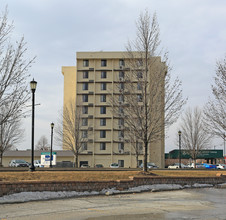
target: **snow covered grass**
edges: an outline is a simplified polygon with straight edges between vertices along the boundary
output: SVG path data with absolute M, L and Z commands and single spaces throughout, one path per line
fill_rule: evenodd
M 109 189 L 105 189 L 99 192 L 95 191 L 90 192 L 86 191 L 85 192 L 67 191 L 49 192 L 51 191 L 35 192 L 24 192 L 7 195 L 0 197 L 0 204 L 9 203 L 16 203 L 32 201 L 39 200 L 45 200 L 54 199 L 67 198 L 84 196 L 103 195 L 111 195 L 123 193 L 134 193 L 150 191 L 153 192 L 161 191 L 174 190 L 178 190 L 186 188 L 198 188 L 209 187 L 213 187 L 213 185 L 209 184 L 199 184 L 195 183 L 197 184 L 183 186 L 176 184 L 164 184 L 146 185 L 130 188 L 127 190 L 121 191 L 114 189 L 116 188 Z

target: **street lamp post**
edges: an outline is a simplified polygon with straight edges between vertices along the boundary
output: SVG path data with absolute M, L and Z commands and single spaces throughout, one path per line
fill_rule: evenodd
M 34 79 L 30 82 L 30 86 L 32 93 L 32 132 L 31 147 L 31 164 L 30 171 L 35 171 L 34 162 L 34 123 L 35 113 L 34 115 L 35 109 L 35 92 L 37 84 L 37 83 Z
M 50 168 L 52 168 L 52 151 L 53 137 L 53 133 L 54 123 L 51 123 L 51 145 L 50 158 Z
M 178 131 L 179 139 L 179 168 L 181 168 L 181 131 Z

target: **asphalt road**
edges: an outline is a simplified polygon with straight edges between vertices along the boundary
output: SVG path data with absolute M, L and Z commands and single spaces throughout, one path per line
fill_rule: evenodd
M 190 189 L 164 192 L 129 194 L 124 194 L 112 196 L 99 196 L 76 198 L 56 200 L 21 203 L 17 204 L 8 204 L 0 205 L 0 220 L 6 219 L 41 220 L 47 220 L 51 219 L 58 220 L 85 220 L 123 220 L 130 219 L 128 220 L 165 219 L 192 219 L 219 220 L 226 219 L 226 189 L 206 188 L 204 189 Z

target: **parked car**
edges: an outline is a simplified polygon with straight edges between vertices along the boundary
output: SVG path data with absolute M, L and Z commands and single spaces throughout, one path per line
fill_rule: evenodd
M 119 168 L 119 165 L 116 163 L 112 163 L 111 165 L 110 163 L 110 168 Z
M 81 168 L 88 168 L 91 167 L 87 164 L 83 164 L 82 163 Z
M 24 160 L 11 160 L 11 162 L 9 164 L 10 167 L 29 167 L 29 164 Z
M 188 165 L 188 167 L 193 168 L 198 168 L 199 169 L 205 168 L 204 164 L 200 163 L 196 163 L 196 167 L 195 166 L 195 164 L 193 163 L 192 163 Z
M 37 167 L 43 167 L 45 166 L 41 165 L 41 161 L 39 160 L 34 160 L 34 166 Z
M 154 164 L 156 163 L 152 163 L 148 162 L 147 164 L 147 168 L 150 169 L 157 169 L 158 167 L 158 166 Z M 143 163 L 138 167 L 143 168 Z
M 217 165 L 217 169 L 226 169 L 226 164 L 217 164 L 216 167 Z
M 101 164 L 97 164 L 96 163 L 95 168 L 103 168 L 103 165 Z
M 206 169 L 217 169 L 217 166 L 216 165 L 204 163 L 203 165 L 204 165 Z
M 173 165 L 169 165 L 168 168 L 171 169 L 179 169 L 181 164 L 181 168 L 184 169 L 189 169 L 190 167 L 186 165 L 182 164 L 184 163 L 178 164 L 180 163 L 174 163 Z

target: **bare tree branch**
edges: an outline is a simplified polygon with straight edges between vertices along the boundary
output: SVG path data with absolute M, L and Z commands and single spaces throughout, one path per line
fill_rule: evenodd
M 77 100 L 77 108 L 76 106 L 76 102 L 72 100 L 64 107 L 64 108 L 63 112 L 60 117 L 58 125 L 56 131 L 57 136 L 56 137 L 57 142 L 63 144 L 63 149 L 72 151 L 75 157 L 75 166 L 77 167 L 79 166 L 78 162 L 78 158 L 79 154 L 87 148 L 88 138 L 88 130 L 83 129 L 82 126 L 82 119 L 83 121 L 82 114 L 82 110 L 81 106 Z
M 29 98 L 29 92 L 27 88 L 27 78 L 29 77 L 28 70 L 34 60 L 34 58 L 28 61 L 24 57 L 27 51 L 26 44 L 24 41 L 24 38 L 14 44 L 10 42 L 10 36 L 13 29 L 13 25 L 8 23 L 7 17 L 8 15 L 7 9 L 0 18 L 0 100 L 1 118 L 0 125 L 7 121 L 8 122 L 14 118 L 14 114 L 18 117 L 23 117 L 26 111 L 24 111 L 25 104 Z
M 51 150 L 50 149 L 50 145 L 48 143 L 48 138 L 47 140 L 46 136 L 42 135 L 44 136 L 41 136 L 41 137 L 37 143 L 35 147 L 36 150 L 47 151 Z
M 181 131 L 182 148 L 187 149 L 195 162 L 196 159 L 201 150 L 206 149 L 208 148 L 210 143 L 211 137 L 211 135 L 207 134 L 205 130 L 205 125 L 203 119 L 203 114 L 201 110 L 196 107 L 194 110 L 188 109 L 185 113 L 182 118 Z
M 118 93 L 119 99 L 117 99 L 117 96 L 112 96 L 111 103 L 113 107 L 113 112 L 115 116 L 120 117 L 124 119 L 124 127 L 125 133 L 130 133 L 124 136 L 131 137 L 131 133 L 135 139 L 132 143 L 141 142 L 144 150 L 144 171 L 147 171 L 147 155 L 152 143 L 164 139 L 164 130 L 176 121 L 181 111 L 183 106 L 186 102 L 182 96 L 181 81 L 177 78 L 172 84 L 170 75 L 171 69 L 168 65 L 168 55 L 167 53 L 163 55 L 161 61 L 161 50 L 159 49 L 160 43 L 160 32 L 156 14 L 155 13 L 151 19 L 147 10 L 144 14 L 141 13 L 137 23 L 137 39 L 133 42 L 129 42 L 126 48 L 125 59 L 124 78 L 120 79 L 115 92 L 113 93 Z
M 2 166 L 2 158 L 5 151 L 10 150 L 15 146 L 15 144 L 19 143 L 23 141 L 24 130 L 20 128 L 21 126 L 20 120 L 16 117 L 10 123 L 6 122 L 2 124 L 0 124 L 0 166 Z
M 206 130 L 209 134 L 214 135 L 221 138 L 225 141 L 226 127 L 226 56 L 222 61 L 218 61 L 217 64 L 216 75 L 214 79 L 215 84 L 213 85 L 212 86 L 213 99 L 210 99 L 204 108 L 205 120 L 206 126 Z

